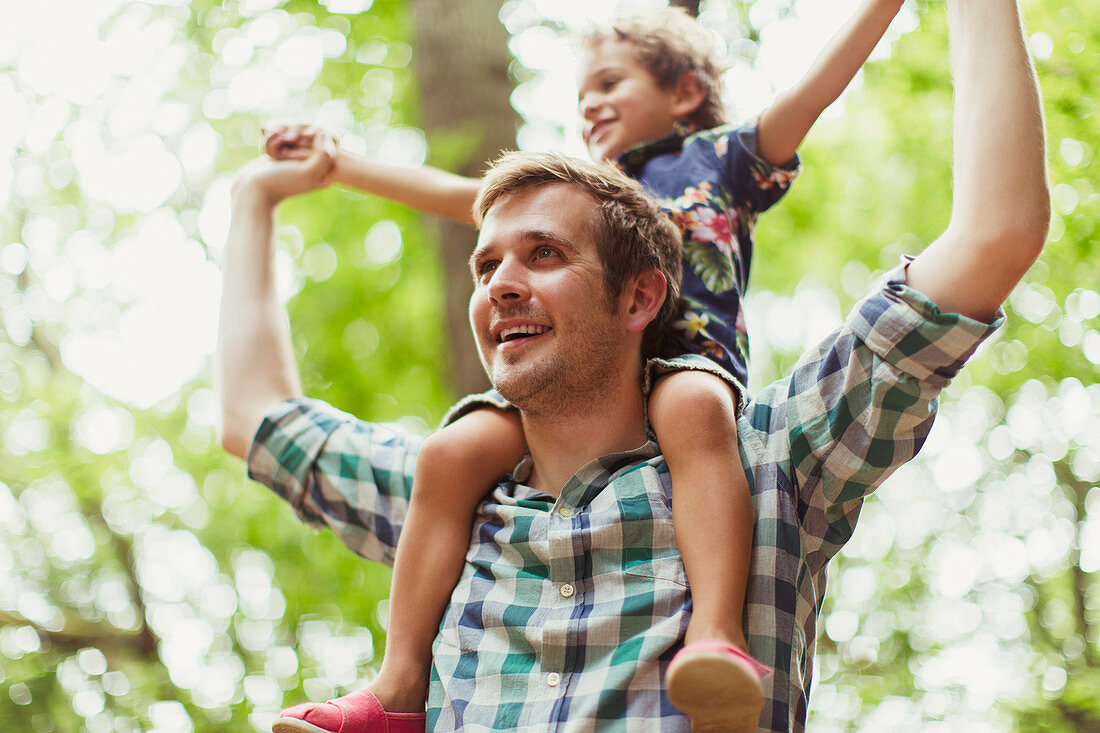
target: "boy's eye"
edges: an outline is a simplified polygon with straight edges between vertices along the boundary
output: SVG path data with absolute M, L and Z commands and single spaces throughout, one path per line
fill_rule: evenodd
M 492 272 L 497 268 L 498 264 L 496 261 L 484 261 L 486 262 L 479 263 L 477 267 L 477 274 L 479 279 Z
M 553 248 L 548 246 L 544 246 L 538 248 L 535 253 L 537 258 L 542 258 L 554 256 L 557 254 L 556 250 Z

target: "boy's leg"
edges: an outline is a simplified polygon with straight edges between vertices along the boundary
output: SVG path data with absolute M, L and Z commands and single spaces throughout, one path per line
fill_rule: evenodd
M 749 657 L 742 622 L 751 555 L 754 520 L 752 501 L 738 447 L 736 421 L 736 395 L 721 378 L 702 371 L 679 371 L 667 374 L 657 381 L 649 401 L 649 415 L 671 475 L 673 524 L 692 595 L 692 614 L 687 628 L 685 650 L 669 665 L 668 690 L 671 701 L 692 718 L 694 730 L 754 730 L 764 697 L 760 681 L 762 668 Z
M 367 719 L 367 710 L 380 704 L 385 713 L 423 713 L 430 674 L 431 648 L 442 617 L 463 566 L 470 539 L 472 520 L 477 504 L 501 476 L 512 470 L 526 451 L 521 424 L 516 412 L 485 408 L 471 412 L 428 437 L 419 451 L 408 515 L 397 545 L 391 590 L 386 648 L 379 674 L 365 690 L 352 693 L 329 704 L 308 703 L 286 710 L 273 727 L 276 732 L 325 730 L 358 733 L 357 728 L 340 723 L 356 716 Z M 390 719 L 391 726 L 401 720 Z
M 431 648 L 444 612 L 462 570 L 470 540 L 472 521 L 476 506 L 499 478 L 515 468 L 526 448 L 518 413 L 487 408 L 473 411 L 429 437 L 422 446 L 417 463 L 409 512 L 397 546 L 389 603 L 390 622 L 382 667 L 371 688 L 387 711 L 423 711 L 431 664 Z
M 742 619 L 751 552 L 754 520 L 751 498 L 739 454 L 736 429 L 736 396 L 721 378 L 702 371 L 674 371 L 656 381 L 649 403 L 650 420 L 671 474 L 673 523 L 691 590 L 693 608 L 686 643 L 714 637 L 746 651 Z

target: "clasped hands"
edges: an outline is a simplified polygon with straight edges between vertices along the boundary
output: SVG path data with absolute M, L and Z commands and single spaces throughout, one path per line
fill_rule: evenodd
M 335 140 L 330 134 L 315 126 L 299 125 L 278 125 L 263 129 L 265 155 L 253 161 L 241 170 L 234 181 L 234 196 L 246 193 L 261 195 L 271 206 L 286 198 L 327 186 L 332 180 L 338 148 Z

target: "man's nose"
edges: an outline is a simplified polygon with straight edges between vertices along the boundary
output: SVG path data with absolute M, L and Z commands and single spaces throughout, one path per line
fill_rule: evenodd
M 517 261 L 507 259 L 498 265 L 497 269 L 493 272 L 488 287 L 488 298 L 495 304 L 526 299 L 529 295 L 529 286 L 526 275 L 526 270 Z

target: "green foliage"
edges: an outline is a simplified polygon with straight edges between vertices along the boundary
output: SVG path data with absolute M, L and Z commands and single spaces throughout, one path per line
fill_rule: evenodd
M 71 271 L 116 254 L 157 212 L 136 210 L 86 190 L 86 170 L 73 176 L 68 156 L 42 155 L 30 127 L 13 151 L 15 168 L 25 171 L 0 218 L 0 291 L 5 329 L 0 332 L 0 578 L 0 716 L 6 729 L 31 731 L 266 730 L 271 716 L 287 703 L 341 693 L 378 664 L 385 634 L 378 603 L 388 595 L 389 571 L 353 556 L 333 535 L 305 530 L 283 502 L 245 479 L 240 462 L 224 455 L 214 437 L 213 398 L 206 374 L 149 409 L 137 409 L 104 394 L 69 371 L 66 345 L 84 330 L 114 327 L 128 296 Z M 110 79 L 99 96 L 72 103 L 73 112 L 54 131 L 80 158 L 88 150 L 72 137 L 80 124 L 92 128 L 111 154 L 151 127 L 185 165 L 203 157 L 192 143 L 213 133 L 217 148 L 206 164 L 188 170 L 166 202 L 179 226 L 216 261 L 221 246 L 213 220 L 229 174 L 258 153 L 259 127 L 269 118 L 321 119 L 346 134 L 381 147 L 389 130 L 410 123 L 415 86 L 409 69 L 407 4 L 379 0 L 364 14 L 336 16 L 314 2 L 293 2 L 262 11 L 253 3 L 196 2 L 171 8 L 126 3 L 102 22 L 101 33 L 161 34 L 161 60 L 181 59 L 176 76 L 151 95 L 149 119 L 127 118 L 123 102 L 149 94 L 151 80 L 140 67 Z M 292 203 L 281 212 L 280 244 L 295 272 L 289 306 L 308 393 L 378 421 L 415 416 L 414 429 L 432 426 L 452 399 L 438 365 L 444 361 L 439 271 L 424 225 L 401 207 L 331 189 Z M 321 38 L 327 55 L 315 80 L 302 85 L 279 56 L 290 38 Z M 41 116 L 51 103 L 41 81 L 22 66 L 10 69 L 16 95 Z M 83 308 L 52 305 L 68 277 Z M 247 101 L 252 89 L 232 89 L 233 81 L 249 75 L 269 97 Z M 39 170 L 51 185 L 34 185 Z M 153 250 L 169 243 L 146 241 Z
M 355 558 L 331 533 L 306 530 L 280 500 L 245 479 L 240 464 L 215 445 L 212 392 L 206 372 L 150 407 L 138 408 L 109 396 L 69 370 L 76 337 L 86 331 L 124 329 L 132 295 L 92 265 L 119 257 L 124 243 L 163 212 L 213 261 L 221 244 L 203 228 L 229 175 L 257 153 L 260 126 L 268 117 L 321 118 L 376 155 L 387 152 L 393 131 L 415 124 L 408 3 L 376 0 L 364 14 L 338 15 L 303 0 L 257 11 L 263 3 L 198 1 L 182 5 L 125 4 L 99 22 L 101 36 L 131 28 L 130 42 L 170 29 L 148 62 L 162 91 L 153 90 L 144 69 L 129 69 L 86 100 L 77 88 L 60 104 L 34 68 L 0 56 L 0 96 L 12 88 L 34 116 L 0 167 L 0 398 L 0 717 L 8 729 L 33 731 L 262 730 L 282 705 L 342 693 L 377 666 L 384 640 L 381 602 L 388 593 L 388 571 Z M 1025 11 L 1045 99 L 1055 216 L 1047 249 L 1007 306 L 1008 324 L 953 385 L 925 456 L 888 483 L 866 506 L 855 536 L 832 570 L 810 712 L 813 730 L 928 728 L 942 720 L 949 729 L 1092 730 L 1100 726 L 1100 591 L 1097 548 L 1100 323 L 1094 245 L 1098 220 L 1095 52 L 1100 40 L 1097 4 L 1028 0 Z M 890 59 L 872 64 L 841 115 L 819 123 L 804 149 L 805 171 L 790 195 L 760 221 L 750 314 L 755 387 L 788 368 L 812 334 L 804 325 L 845 311 L 901 253 L 916 253 L 942 230 L 950 215 L 951 99 L 942 6 L 921 4 L 920 28 L 897 41 Z M 362 417 L 432 426 L 448 404 L 440 269 L 428 226 L 402 208 L 336 189 L 287 203 L 280 214 L 280 246 L 293 270 L 288 306 L 306 391 Z M 210 133 L 217 142 L 207 164 L 184 171 L 175 189 L 150 210 L 119 204 L 98 192 L 83 167 L 94 139 L 116 152 L 151 130 L 178 159 Z M 281 44 L 296 35 L 336 41 L 316 76 L 303 82 L 274 62 Z M 479 132 L 463 128 L 432 152 L 444 166 Z M 258 94 L 252 103 L 228 104 L 230 84 L 253 71 L 252 84 L 233 93 Z M 4 120 L 22 118 L 9 94 Z M 127 103 L 147 99 L 150 105 L 131 115 Z
M 1100 346 L 1094 228 L 1100 218 L 1097 171 L 1095 48 L 1100 39 L 1096 8 L 1088 4 L 1028 2 L 1023 8 L 1045 100 L 1050 177 L 1055 213 L 1046 250 L 1006 306 L 1008 321 L 996 339 L 975 358 L 948 392 L 932 441 L 915 463 L 898 474 L 866 506 L 855 539 L 833 566 L 810 719 L 823 731 L 885 725 L 912 728 L 949 720 L 951 729 L 1094 730 L 1100 726 L 1100 646 L 1100 595 L 1094 530 L 1100 472 L 1095 436 L 1100 412 Z M 891 59 L 867 66 L 862 93 L 847 104 L 841 118 L 819 122 L 804 149 L 805 171 L 790 195 L 761 221 L 753 283 L 770 291 L 800 293 L 842 289 L 841 313 L 866 291 L 875 275 L 894 265 L 902 253 L 916 254 L 944 228 L 950 215 L 951 115 L 950 76 L 942 7 L 922 12 L 919 29 L 895 42 Z M 774 347 L 772 363 L 761 363 L 754 348 L 754 385 L 787 370 L 801 348 Z M 960 670 L 980 663 L 988 666 L 970 678 Z M 974 563 L 964 573 L 952 559 Z M 862 593 L 863 583 L 873 583 L 871 597 Z

